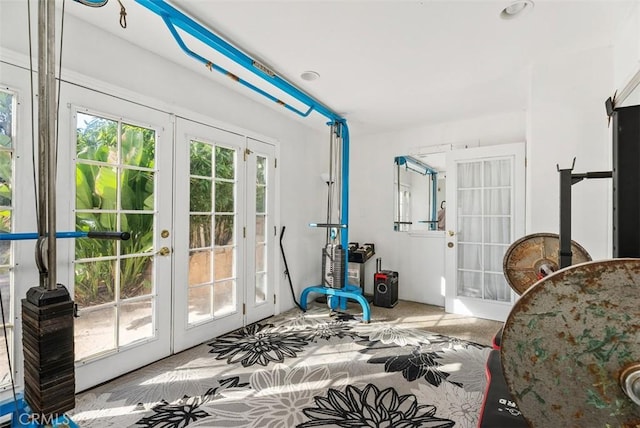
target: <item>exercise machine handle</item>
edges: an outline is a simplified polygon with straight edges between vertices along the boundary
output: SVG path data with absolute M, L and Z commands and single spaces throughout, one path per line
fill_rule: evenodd
M 130 239 L 130 232 L 109 232 L 91 231 L 87 233 L 87 238 L 98 239 L 121 240 L 125 241 Z

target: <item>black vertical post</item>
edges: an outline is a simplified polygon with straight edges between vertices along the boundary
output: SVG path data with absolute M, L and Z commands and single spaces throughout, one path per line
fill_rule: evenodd
M 559 254 L 558 256 L 560 269 L 572 265 L 571 238 L 571 228 L 572 180 L 572 169 L 558 169 L 560 176 L 560 213 L 559 236 Z
M 636 258 L 640 257 L 640 106 L 630 106 L 615 109 L 613 113 L 613 258 L 629 257 Z

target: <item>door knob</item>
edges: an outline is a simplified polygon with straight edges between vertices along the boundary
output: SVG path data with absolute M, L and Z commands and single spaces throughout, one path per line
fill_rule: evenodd
M 168 247 L 162 247 L 158 252 L 158 254 L 162 256 L 166 256 L 170 254 L 171 252 L 170 248 Z
M 454 243 L 452 242 L 448 242 L 447 246 L 449 247 L 447 248 L 452 248 L 454 247 Z

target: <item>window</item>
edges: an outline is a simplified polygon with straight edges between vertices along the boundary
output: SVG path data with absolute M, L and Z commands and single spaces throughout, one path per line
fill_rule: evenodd
M 236 162 L 236 150 L 205 142 L 192 140 L 190 144 L 190 202 L 189 225 L 190 229 L 189 252 L 189 268 L 188 323 L 191 325 L 207 321 L 234 311 L 236 307 L 236 283 L 237 247 L 235 234 L 237 221 L 236 200 L 237 173 Z
M 395 168 L 394 181 L 394 231 L 414 232 L 441 229 L 438 220 L 438 207 L 442 208 L 444 199 L 444 175 L 433 167 L 414 156 L 395 156 L 394 161 Z
M 255 260 L 256 264 L 255 281 L 255 303 L 261 303 L 266 301 L 267 295 L 267 210 L 267 158 L 259 155 L 256 158 L 256 175 L 255 179 L 256 193 L 256 238 Z
M 77 231 L 129 231 L 132 239 L 126 241 L 75 239 L 75 262 L 74 299 L 81 312 L 75 323 L 75 339 L 76 359 L 81 360 L 105 353 L 116 352 L 121 347 L 153 338 L 155 334 L 153 317 L 155 300 L 153 272 L 153 261 L 155 210 L 155 162 L 156 134 L 154 130 L 127 123 L 122 120 L 103 117 L 84 112 L 78 112 L 76 122 L 76 177 L 75 222 Z
M 396 188 L 394 194 L 395 198 L 394 205 L 396 208 L 394 227 L 394 231 L 409 231 L 411 224 L 411 185 L 401 181 L 398 185 L 397 179 L 394 184 Z
M 16 106 L 16 97 L 14 93 L 4 89 L 0 89 L 0 233 L 12 233 L 13 191 L 14 149 L 13 144 L 15 129 L 14 121 Z M 11 274 L 12 268 L 12 241 L 0 241 L 0 293 L 2 297 L 2 307 L 7 337 L 5 342 L 5 329 L 0 330 L 0 390 L 7 388 L 11 382 L 9 367 L 9 357 L 13 362 L 13 325 L 12 321 L 14 317 L 13 298 L 13 283 Z M 4 344 L 9 344 L 9 350 Z

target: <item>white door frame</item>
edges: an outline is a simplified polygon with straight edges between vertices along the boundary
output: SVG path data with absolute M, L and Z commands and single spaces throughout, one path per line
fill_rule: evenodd
M 81 391 L 170 355 L 171 349 L 171 317 L 165 315 L 170 313 L 172 284 L 171 280 L 172 260 L 171 256 L 161 256 L 158 251 L 162 247 L 171 245 L 168 241 L 160 237 L 160 230 L 171 230 L 172 220 L 172 208 L 171 210 L 173 172 L 170 146 L 172 142 L 172 120 L 169 114 L 97 92 L 73 85 L 64 84 L 61 94 L 61 105 L 66 106 L 60 110 L 60 123 L 69 125 L 60 127 L 60 153 L 64 153 L 69 163 L 67 168 L 61 167 L 58 172 L 58 188 L 70 189 L 69 193 L 57 195 L 62 203 L 58 203 L 58 227 L 64 230 L 75 230 L 75 168 L 74 168 L 76 133 L 75 112 L 86 110 L 90 113 L 103 114 L 107 117 L 120 118 L 125 122 L 147 127 L 155 130 L 157 138 L 155 171 L 156 177 L 154 241 L 153 254 L 154 277 L 153 338 L 123 347 L 112 353 L 76 363 L 76 390 Z M 58 266 L 68 266 L 68 270 L 58 270 L 58 281 L 67 285 L 72 294 L 74 287 L 74 264 L 75 252 L 74 239 L 58 240 Z M 158 148 L 168 145 L 170 150 L 162 151 Z
M 235 266 L 242 266 L 245 249 L 245 241 L 242 237 L 244 216 L 244 186 L 245 164 L 243 157 L 245 138 L 241 135 L 201 123 L 178 117 L 176 121 L 175 154 L 175 171 L 174 226 L 173 230 L 175 246 L 174 283 L 175 283 L 173 311 L 174 315 L 173 338 L 174 353 L 184 350 L 242 326 L 243 322 L 242 304 L 244 295 L 242 291 L 245 280 L 245 273 L 240 269 L 236 269 L 235 276 L 236 285 L 235 294 L 235 310 L 220 317 L 215 317 L 190 326 L 188 321 L 189 253 L 189 218 L 190 196 L 189 192 L 190 150 L 190 142 L 194 140 L 236 149 L 236 191 L 235 198 L 237 214 L 234 226 L 235 246 Z
M 35 195 L 32 172 L 32 163 L 31 126 L 37 127 L 37 123 L 31 123 L 30 111 L 32 99 L 30 90 L 29 74 L 27 70 L 2 62 L 0 66 L 0 82 L 5 90 L 12 92 L 15 98 L 16 109 L 12 118 L 15 132 L 12 136 L 13 142 L 12 213 L 12 223 L 13 231 L 36 232 Z M 29 288 L 38 285 L 39 280 L 34 255 L 34 241 L 12 241 L 11 245 L 12 259 L 10 263 L 13 267 L 9 273 L 11 294 L 10 307 L 4 306 L 6 321 L 10 326 L 9 331 L 12 372 L 16 389 L 20 390 L 23 386 L 23 365 L 21 299 L 25 296 Z M 0 388 L 0 402 L 11 397 L 11 387 L 8 383 L 4 388 Z M 5 347 L 3 340 L 0 346 Z
M 457 273 L 458 235 L 460 231 L 457 212 L 457 162 L 480 160 L 494 158 L 513 158 L 512 178 L 513 182 L 512 199 L 512 206 L 511 243 L 524 234 L 525 226 L 525 143 L 508 144 L 482 147 L 451 151 L 446 154 L 447 168 L 447 200 L 445 237 L 446 267 L 445 311 L 447 312 L 501 321 L 505 321 L 517 296 L 512 290 L 510 301 L 504 302 L 461 296 L 457 296 Z
M 274 267 L 275 245 L 277 237 L 275 222 L 275 147 L 271 144 L 251 138 L 247 138 L 247 180 L 246 215 L 247 235 L 245 264 L 246 276 L 245 299 L 246 309 L 245 324 L 249 324 L 271 316 L 275 313 Z M 266 210 L 265 243 L 266 257 L 264 261 L 266 280 L 265 299 L 261 301 L 256 296 L 256 241 L 257 237 L 256 226 L 256 158 L 259 156 L 266 158 Z

